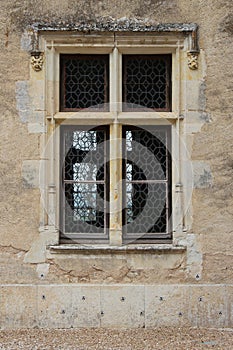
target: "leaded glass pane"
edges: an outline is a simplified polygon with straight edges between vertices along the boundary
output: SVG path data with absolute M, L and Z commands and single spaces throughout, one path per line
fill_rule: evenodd
M 126 209 L 127 221 L 127 233 L 143 234 L 152 232 L 157 233 L 166 233 L 166 210 L 163 209 L 166 208 L 166 184 L 162 183 L 146 183 L 146 182 L 142 184 L 136 183 L 126 184 L 131 187 L 131 192 L 127 191 L 127 205 Z
M 105 105 L 108 101 L 108 78 L 109 62 L 108 55 L 61 55 L 61 111 L 72 110 L 77 110 L 91 108 L 103 110 L 107 107 Z
M 167 179 L 168 173 L 168 169 L 167 162 L 168 158 L 167 147 L 167 130 L 156 130 L 156 132 L 150 133 L 146 130 L 140 129 L 133 130 L 126 130 L 126 150 L 130 158 L 128 159 L 127 170 L 131 161 L 132 175 L 131 173 L 132 179 L 143 180 L 143 175 L 146 180 L 163 180 Z
M 103 232 L 105 219 L 104 218 L 104 186 L 94 183 L 73 183 L 72 185 L 68 184 L 65 184 L 65 195 L 66 199 L 65 212 L 65 232 L 70 233 L 76 233 L 80 232 L 85 233 L 99 233 Z
M 64 147 L 62 161 L 62 172 L 63 184 L 61 196 L 64 199 L 61 207 L 62 213 L 62 221 L 61 226 L 63 235 L 81 234 L 88 238 L 94 234 L 101 238 L 106 233 L 107 225 L 107 216 L 106 205 L 108 196 L 107 189 L 107 163 L 106 161 L 107 151 L 106 147 L 107 143 L 107 129 L 98 128 L 89 130 L 84 130 L 78 127 L 63 127 L 62 139 Z
M 133 109 L 138 110 L 147 108 L 155 110 L 159 110 L 170 111 L 170 80 L 171 62 L 169 54 L 161 56 L 157 55 L 125 55 L 123 58 L 123 103 L 124 101 L 123 110 Z
M 123 133 L 124 166 L 123 167 L 124 190 L 123 199 L 123 214 L 124 234 L 125 238 L 129 237 L 135 234 L 140 238 L 140 234 L 145 236 L 147 234 L 161 234 L 169 233 L 169 222 L 171 200 L 170 195 L 170 163 L 171 159 L 169 150 L 170 140 L 170 128 L 157 126 L 144 129 L 136 127 L 125 127 Z

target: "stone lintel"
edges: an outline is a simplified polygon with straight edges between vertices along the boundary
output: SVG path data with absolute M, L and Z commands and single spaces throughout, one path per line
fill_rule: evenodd
M 177 33 L 192 34 L 191 37 L 192 42 L 191 47 L 192 52 L 199 52 L 197 38 L 198 25 L 195 23 L 156 23 L 147 19 L 145 20 L 132 19 L 124 17 L 119 19 L 115 19 L 111 17 L 101 17 L 94 20 L 86 19 L 87 20 L 78 21 L 74 19 L 65 22 L 63 21 L 34 23 L 28 26 L 28 31 L 33 33 L 34 39 L 33 37 L 32 43 L 33 51 L 38 51 L 39 43 L 38 33 L 43 34 L 43 32 L 78 32 L 88 34 L 92 33 L 125 32 L 139 32 Z

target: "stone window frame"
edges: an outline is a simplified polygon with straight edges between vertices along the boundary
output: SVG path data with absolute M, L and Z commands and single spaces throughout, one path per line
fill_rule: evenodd
M 45 83 L 47 134 L 44 138 L 43 150 L 48 145 L 46 155 L 43 156 L 45 161 L 41 163 L 40 174 L 43 179 L 42 190 L 44 194 L 41 206 L 41 224 L 40 228 L 41 238 L 45 233 L 46 237 L 44 244 L 52 246 L 56 251 L 56 245 L 59 251 L 59 233 L 57 229 L 59 214 L 59 202 L 58 198 L 59 180 L 57 176 L 59 167 L 59 123 L 82 125 L 85 119 L 85 125 L 93 125 L 98 117 L 98 124 L 111 124 L 110 131 L 117 139 L 120 135 L 119 123 L 124 124 L 142 125 L 141 117 L 144 125 L 164 125 L 168 123 L 172 125 L 172 160 L 179 166 L 172 166 L 172 206 L 173 238 L 171 243 L 172 247 L 179 247 L 185 240 L 184 220 L 188 223 L 191 221 L 191 214 L 183 210 L 187 195 L 188 187 L 182 191 L 183 183 L 185 183 L 185 172 L 181 165 L 181 154 L 182 122 L 183 118 L 181 104 L 185 104 L 185 84 L 182 84 L 182 74 L 187 75 L 187 67 L 183 68 L 183 61 L 187 54 L 196 56 L 196 25 L 192 24 L 169 28 L 164 30 L 145 31 L 134 33 L 129 31 L 117 32 L 97 32 L 83 33 L 79 31 L 69 31 L 51 30 L 51 28 L 44 28 L 37 31 L 37 38 L 36 50 L 45 57 L 44 79 Z M 104 113 L 80 112 L 76 113 L 68 112 L 59 112 L 59 57 L 60 53 L 82 53 L 86 54 L 103 53 L 110 55 L 110 64 L 113 68 L 110 72 L 110 100 L 113 104 L 111 111 Z M 141 52 L 151 54 L 172 54 L 172 112 L 141 112 L 137 113 L 123 112 L 117 108 L 117 103 L 121 94 L 121 58 L 121 54 L 141 54 Z M 112 229 L 110 223 L 110 235 L 109 246 L 121 247 L 122 243 L 121 230 L 119 226 Z M 113 157 L 118 158 L 117 148 L 112 147 Z M 114 79 L 118 82 L 118 87 L 111 83 Z M 154 249 L 161 249 L 158 241 Z M 113 169 L 117 168 L 119 164 L 112 163 Z M 109 220 L 120 222 L 118 218 L 113 218 Z M 119 187 L 114 191 L 120 193 Z

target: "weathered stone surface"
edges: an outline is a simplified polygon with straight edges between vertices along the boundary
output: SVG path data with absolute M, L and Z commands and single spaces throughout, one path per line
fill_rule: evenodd
M 72 324 L 72 292 L 71 288 L 67 288 L 66 286 L 54 286 L 56 287 L 48 286 L 39 286 L 38 289 L 38 318 L 39 326 L 43 328 L 70 328 Z
M 144 286 L 120 286 L 115 286 L 101 287 L 100 295 L 101 305 L 101 327 L 118 328 L 135 328 L 145 327 L 145 307 L 144 301 L 145 297 L 144 292 Z
M 45 133 L 46 129 L 47 128 L 43 125 L 45 124 L 35 123 L 29 123 L 28 126 L 28 132 L 31 133 Z
M 108 286 L 99 284 L 95 285 L 61 284 L 35 286 L 15 284 L 0 286 L 1 297 L 0 302 L 1 307 L 0 322 L 0 328 L 20 328 L 24 327 L 31 328 L 37 327 L 46 328 L 78 328 L 87 327 L 122 328 L 147 328 L 163 326 L 172 327 L 196 326 L 201 327 L 230 327 L 232 323 L 232 285 L 216 284 L 203 285 L 183 285 L 179 284 L 161 285 L 116 285 Z
M 47 246 L 52 245 L 58 241 L 58 237 L 59 233 L 56 229 L 41 229 L 37 238 L 33 243 L 30 249 L 26 254 L 24 258 L 24 262 L 27 263 L 34 263 L 32 264 L 39 263 L 44 263 L 46 260 L 46 250 Z
M 206 188 L 211 187 L 212 183 L 212 175 L 211 170 L 209 164 L 202 161 L 194 161 L 192 162 L 193 170 L 193 177 L 194 175 L 193 182 L 194 188 Z
M 188 311 L 189 309 L 189 286 L 183 286 L 149 285 L 145 287 L 145 323 L 146 327 L 161 327 L 166 325 L 171 327 L 190 324 Z
M 204 254 L 203 259 L 203 280 L 213 283 L 217 280 L 221 283 L 231 283 L 233 276 L 233 256 L 232 252 L 228 253 L 222 252 L 218 252 L 214 253 L 208 253 Z
M 232 35 L 233 33 L 233 13 L 229 13 L 229 14 L 225 16 L 220 24 L 219 29 L 221 31 L 225 31 L 229 34 Z
M 228 315 L 228 319 L 226 323 L 229 327 L 233 327 L 233 287 L 232 285 L 230 286 L 226 286 L 226 290 L 225 288 L 227 299 L 227 305 Z
M 187 255 L 186 266 L 187 278 L 193 280 L 200 281 L 202 277 L 203 263 L 203 255 L 201 241 L 199 235 L 189 233 L 188 235 L 187 233 Z
M 22 171 L 23 185 L 25 188 L 38 188 L 39 186 L 39 168 L 40 164 L 39 161 L 35 160 L 25 160 L 23 163 L 22 167 Z
M 26 252 L 20 250 L 9 247 L 4 247 L 6 248 L 1 247 L 0 260 L 0 266 L 1 284 L 23 284 L 36 283 L 38 282 L 38 278 L 35 271 L 36 268 L 35 265 L 24 264 L 23 261 Z
M 73 304 L 72 308 L 73 312 L 73 327 L 99 327 L 101 320 L 101 314 L 100 287 L 92 286 L 74 286 L 72 290 L 72 300 Z
M 16 82 L 16 92 L 17 108 L 21 121 L 24 123 L 28 122 L 29 119 L 31 114 L 32 114 L 32 106 L 29 95 L 29 85 L 28 81 L 20 81 Z
M 36 286 L 27 286 L 14 285 L 10 286 L 0 286 L 0 322 L 1 328 L 34 328 L 37 324 L 37 290 Z
M 89 287 L 74 285 L 58 285 L 53 286 L 38 286 L 38 318 L 39 326 L 43 328 L 70 328 L 93 327 L 99 327 L 101 314 L 100 309 L 100 286 L 87 286 Z
M 63 271 L 62 278 L 72 282 L 95 283 L 103 282 L 112 284 L 113 283 L 152 283 L 167 282 L 171 283 L 178 279 L 178 280 L 183 281 L 185 280 L 185 252 L 181 253 L 160 253 L 152 254 L 142 253 L 120 254 L 114 255 L 114 253 L 101 255 L 99 254 L 95 255 L 83 254 L 75 255 L 57 256 L 51 255 L 51 268 L 59 274 L 59 270 Z
M 227 301 L 229 297 L 224 285 L 221 286 L 200 286 L 190 287 L 189 310 L 189 315 L 190 323 L 194 326 L 200 327 L 204 327 L 209 326 L 218 328 L 228 326 L 228 316 Z

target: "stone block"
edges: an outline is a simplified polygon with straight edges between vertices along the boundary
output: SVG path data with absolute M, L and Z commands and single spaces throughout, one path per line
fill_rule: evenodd
M 30 31 L 25 30 L 22 35 L 21 38 L 21 49 L 29 52 L 31 51 L 33 47 L 32 42 L 32 33 L 28 32 Z
M 100 257 L 96 255 L 90 254 L 80 254 L 80 256 L 74 261 L 71 254 L 71 256 L 67 255 L 63 256 L 53 255 L 52 257 L 57 265 L 63 270 L 69 271 L 72 270 L 72 275 L 78 277 L 79 281 L 86 282 L 91 282 L 95 283 L 98 282 L 103 283 L 103 281 L 119 282 L 123 280 L 126 276 L 130 269 L 127 264 L 127 260 L 119 256 L 104 256 Z
M 49 273 L 49 269 L 50 265 L 46 263 L 40 263 L 42 264 L 37 264 L 36 273 L 37 271 L 38 278 L 41 278 L 39 279 L 44 280 L 48 274 Z
M 145 326 L 148 327 L 176 326 L 177 327 L 187 325 L 189 325 L 188 312 L 188 292 L 189 294 L 188 286 L 168 285 L 149 285 L 145 287 Z
M 145 327 L 145 323 L 144 296 L 144 286 L 139 285 L 135 286 L 129 286 L 123 285 L 119 286 L 113 285 L 115 286 L 102 286 L 100 294 L 101 296 L 101 318 L 100 322 L 102 327 L 117 328 L 140 328 Z
M 37 110 L 42 111 L 45 109 L 44 94 L 45 96 L 44 88 L 45 90 L 45 85 L 43 80 L 39 80 L 38 77 L 38 71 L 37 73 L 36 71 L 35 76 L 37 79 L 38 80 L 33 79 L 30 83 L 30 95 L 33 96 L 33 110 Z
M 183 252 L 172 252 L 174 253 L 169 252 L 169 254 L 163 252 L 161 255 L 161 253 L 153 254 L 129 254 L 127 258 L 128 258 L 129 265 L 133 267 L 134 269 L 145 270 L 152 270 L 157 272 L 155 273 L 159 273 L 166 270 L 173 269 L 177 266 L 182 264 L 183 258 Z
M 233 285 L 229 285 L 225 287 L 226 289 L 227 306 L 228 314 L 228 320 L 227 327 L 232 328 L 233 328 Z
M 29 95 L 29 85 L 28 81 L 17 81 L 16 84 L 16 107 L 18 111 L 19 116 L 22 123 L 27 123 L 31 114 L 32 114 L 31 105 L 31 101 Z
M 188 112 L 187 112 L 184 125 L 184 133 L 189 134 L 200 132 L 202 127 L 202 126 L 208 121 L 204 119 L 204 115 L 202 112 L 190 111 Z
M 202 271 L 203 265 L 202 267 L 203 261 L 203 255 L 201 249 L 200 237 L 196 234 L 187 234 L 186 239 L 187 248 L 187 252 L 186 269 L 188 277 L 190 277 L 196 280 L 200 280 L 202 276 Z
M 196 111 L 198 111 L 200 108 L 199 94 L 200 86 L 200 82 L 197 80 L 187 80 L 183 82 L 186 92 L 186 97 L 185 106 L 187 110 Z
M 45 121 L 45 111 L 41 110 L 33 110 L 29 116 L 28 117 L 28 122 L 32 124 L 32 125 L 35 124 L 40 124 L 44 125 Z M 28 125 L 28 130 L 29 130 L 29 126 Z M 33 127 L 31 126 L 30 126 L 31 129 Z
M 72 287 L 72 308 L 73 316 L 72 314 L 73 322 L 73 327 L 99 327 L 100 325 L 101 310 L 100 303 L 100 285 L 94 285 L 92 286 L 76 286 Z
M 40 123 L 28 123 L 28 132 L 31 133 L 44 133 L 46 132 L 46 128 L 44 124 Z
M 224 285 L 207 285 L 203 286 L 190 286 L 189 307 L 189 319 L 192 325 L 192 326 L 203 327 L 214 327 L 219 328 L 227 326 L 228 320 L 227 300 L 226 289 Z
M 98 285 L 94 286 L 59 285 L 58 285 L 52 286 L 38 286 L 38 318 L 39 326 L 43 328 L 66 328 L 97 327 L 100 325 L 100 288 Z
M 54 227 L 50 227 L 48 226 L 44 228 L 43 227 L 39 230 L 40 232 L 39 236 L 33 243 L 30 249 L 26 254 L 24 258 L 24 262 L 27 263 L 44 263 L 46 260 L 46 247 L 49 245 L 53 245 L 58 243 L 59 237 L 59 232 Z
M 38 286 L 38 323 L 39 327 L 44 328 L 71 328 L 73 321 L 72 298 L 72 289 L 64 285 L 58 285 L 54 286 Z
M 0 328 L 9 328 L 13 329 L 22 328 L 34 328 L 37 324 L 37 286 L 19 285 L 11 285 L 9 286 L 1 286 L 0 289 Z
M 24 160 L 22 166 L 22 172 L 23 186 L 26 188 L 38 188 L 39 184 L 39 171 L 40 161 L 38 160 Z
M 208 188 L 212 186 L 212 176 L 210 166 L 209 164 L 203 161 L 193 161 L 192 166 L 193 164 L 193 178 L 194 188 Z
M 1 284 L 19 284 L 36 283 L 38 280 L 35 270 L 35 266 L 31 264 L 23 264 L 23 259 L 26 252 L 18 250 L 7 248 L 8 252 L 7 252 L 5 247 L 4 251 L 0 251 L 0 268 Z

